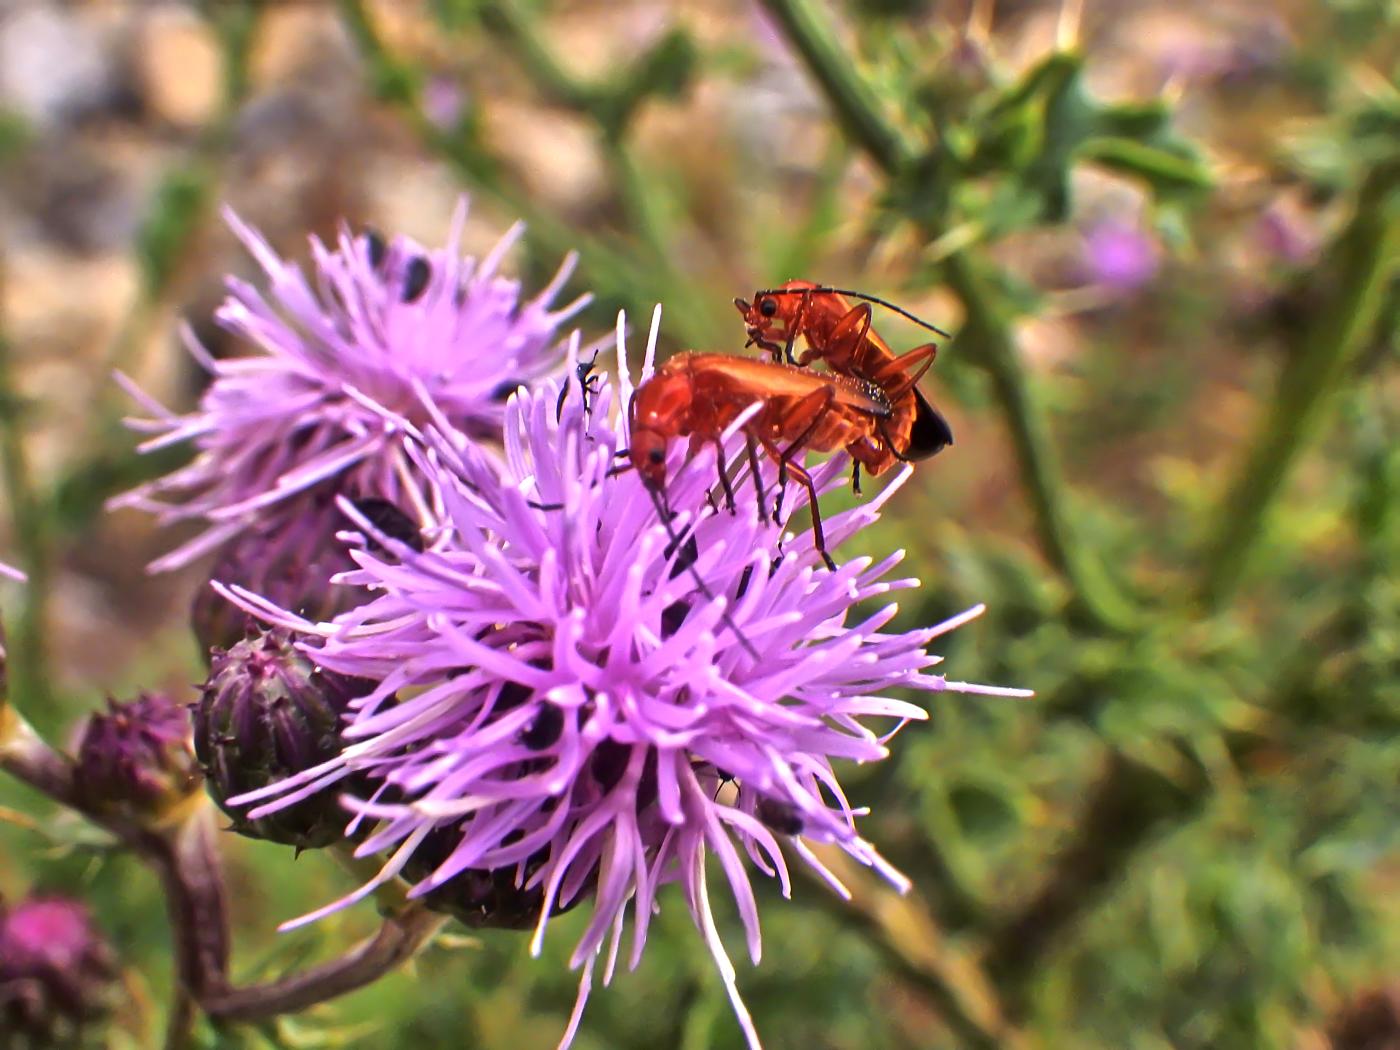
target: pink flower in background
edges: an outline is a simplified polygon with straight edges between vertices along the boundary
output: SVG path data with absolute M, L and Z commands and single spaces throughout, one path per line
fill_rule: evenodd
M 1090 228 L 1084 238 L 1081 258 L 1088 280 L 1115 292 L 1129 294 L 1140 290 L 1153 281 L 1159 271 L 1160 254 L 1157 242 L 1139 227 L 1117 219 L 1105 219 Z

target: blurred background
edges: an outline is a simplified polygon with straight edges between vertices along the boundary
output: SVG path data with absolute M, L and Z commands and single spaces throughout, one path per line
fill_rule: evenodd
M 744 331 L 730 299 L 798 276 L 882 294 L 955 333 L 923 387 L 951 420 L 958 444 L 918 469 L 864 546 L 903 549 L 925 587 L 903 601 L 900 623 L 914 627 L 983 601 L 990 612 L 942 643 L 951 677 L 1035 688 L 1031 702 L 942 697 L 880 767 L 842 771 L 867 834 L 915 883 L 903 900 L 855 872 L 852 905 L 801 879 L 790 903 L 761 886 L 766 954 L 739 982 L 769 1049 L 961 1047 L 1382 1049 L 1400 1046 L 1400 284 L 1400 7 L 1389 0 L 1078 0 L 764 0 L 344 0 L 0 0 L 0 445 L 6 485 L 0 552 L 30 571 L 30 586 L 2 585 L 15 702 L 57 742 L 106 697 L 161 686 L 189 699 L 202 672 L 186 616 L 201 573 L 149 579 L 142 566 L 175 541 L 135 513 L 101 514 L 102 500 L 180 461 L 136 458 L 109 370 L 118 365 L 176 407 L 194 403 L 202 378 L 175 338 L 182 319 L 218 354 L 240 352 L 210 321 L 226 274 L 254 275 L 216 210 L 226 201 L 291 257 L 343 220 L 439 245 L 458 197 L 471 195 L 468 247 L 483 251 L 518 217 L 531 224 L 513 267 L 537 286 L 570 248 L 583 254 L 571 291 L 593 290 L 588 335 L 664 302 L 664 347 L 741 351 Z M 553 924 L 543 960 L 530 960 L 523 934 L 460 930 L 378 985 L 262 1032 L 208 1033 L 211 1045 L 552 1047 L 563 1029 L 577 984 L 565 963 L 584 915 Z M 171 977 L 161 897 L 149 874 L 68 819 L 25 821 L 44 807 L 9 781 L 0 784 L 0 896 L 62 890 L 88 900 L 123 961 L 124 1001 L 103 1046 L 156 1046 Z M 741 1046 L 722 988 L 677 895 L 671 895 L 639 969 L 593 997 L 576 1048 Z M 329 858 L 227 837 L 238 975 L 246 980 L 326 955 L 375 927 L 369 905 L 282 937 L 273 927 L 353 885 Z M 899 350 L 924 341 L 914 326 L 880 311 L 875 325 Z

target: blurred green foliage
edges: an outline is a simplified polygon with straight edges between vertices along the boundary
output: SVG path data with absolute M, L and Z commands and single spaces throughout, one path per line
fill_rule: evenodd
M 764 0 L 761 24 L 738 16 L 701 36 L 678 17 L 603 77 L 574 74 L 551 5 L 510 0 L 433 0 L 419 13 L 449 48 L 484 62 L 461 74 L 470 101 L 451 123 L 430 120 L 423 98 L 431 60 L 391 40 L 379 9 L 343 0 L 337 9 L 363 63 L 363 86 L 476 196 L 530 221 L 528 269 L 577 247 L 599 330 L 622 305 L 636 318 L 664 301 L 671 346 L 739 345 L 728 296 L 796 275 L 852 282 L 889 245 L 878 292 L 927 300 L 935 287 L 957 337 L 939 358 L 940 397 L 977 436 L 921 468 L 870 546 L 908 548 L 925 586 L 901 622 L 928 623 L 982 601 L 988 614 L 941 643 L 952 676 L 1035 688 L 1033 702 L 941 700 L 880 768 L 850 770 L 850 795 L 872 809 L 865 833 L 914 879 L 915 894 L 899 906 L 869 889 L 851 906 L 802 881 L 792 903 L 761 887 L 767 956 L 739 980 L 768 1047 L 1288 1048 L 1316 1043 L 1325 1016 L 1359 989 L 1400 979 L 1396 773 L 1400 768 L 1400 99 L 1396 9 L 1386 1 L 1298 4 L 1296 36 L 1272 62 L 1219 74 L 1221 105 L 1268 89 L 1285 108 L 1247 162 L 1319 209 L 1324 245 L 1309 260 L 1279 258 L 1259 277 L 1266 306 L 1242 318 L 1223 271 L 1231 173 L 1214 160 L 1226 142 L 1183 128 L 1176 89 L 1147 100 L 1108 101 L 1090 85 L 1102 62 L 1095 36 L 1068 31 L 1019 64 L 999 55 L 1001 24 L 976 33 L 913 4 Z M 538 961 L 515 934 L 491 933 L 433 947 L 406 971 L 333 1005 L 267 1030 L 205 1031 L 208 1046 L 551 1046 L 575 995 L 566 960 L 581 914 L 559 919 Z M 823 117 L 797 192 L 775 196 L 737 142 L 705 172 L 681 170 L 637 131 L 644 118 L 715 84 L 737 82 L 778 53 L 815 92 Z M 739 1046 L 723 991 L 681 907 L 666 904 L 642 967 L 592 999 L 577 1048 Z M 149 1000 L 162 1003 L 170 963 L 151 880 L 57 824 L 50 849 L 28 829 L 1 826 L 0 889 L 63 885 L 90 896 Z M 1086 172 L 1129 184 L 1173 259 L 1136 298 L 1091 300 L 1066 322 L 1066 269 L 1032 265 L 1034 238 L 1082 231 Z M 276 941 L 274 924 L 335 894 L 345 881 L 324 859 L 246 843 L 230 850 L 243 979 L 368 932 L 373 917 L 354 913 Z M 503 64 L 539 103 L 589 127 L 611 192 L 600 216 L 584 221 L 532 198 L 483 123 Z M 217 192 L 226 133 L 209 134 L 159 182 L 136 245 L 150 302 L 166 295 Z M 8 469 L 12 507 L 74 543 L 101 502 L 85 494 L 142 470 L 105 447 L 51 486 Z M 260 5 L 206 4 L 226 49 L 225 133 L 250 87 L 244 63 Z M 761 201 L 725 218 L 726 273 L 693 258 L 714 181 L 720 202 Z M 1002 483 L 945 514 L 939 473 L 995 474 Z M 1076 344 L 1065 362 L 1036 360 L 1026 343 L 1036 324 L 1060 325 Z M 47 651 L 29 613 L 14 659 L 30 683 Z M 28 129 L 1 117 L 0 161 L 27 148 Z M 46 544 L 24 549 L 41 606 Z M 11 449 L 24 415 L 8 395 L 3 409 Z M 0 784 L 0 803 L 26 810 L 34 799 Z M 131 1045 L 145 1045 L 155 1024 L 132 1022 Z M 778 148 L 777 128 L 762 125 L 760 148 Z

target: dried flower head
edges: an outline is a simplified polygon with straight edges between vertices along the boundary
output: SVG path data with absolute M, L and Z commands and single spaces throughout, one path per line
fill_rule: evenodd
M 704 858 L 715 853 L 738 906 L 754 961 L 760 952 L 759 917 L 749 875 L 777 876 L 788 893 L 787 851 L 846 892 L 808 845 L 832 842 L 903 889 L 908 884 L 856 830 L 857 810 L 840 789 L 835 762 L 880 760 L 894 731 L 927 713 L 889 691 L 1015 693 L 948 680 L 927 670 L 939 661 L 925 646 L 981 609 L 927 629 L 889 633 L 894 604 L 857 619 L 856 605 L 917 583 L 884 578 L 903 557 L 855 558 L 831 573 L 822 567 L 809 536 L 789 537 L 757 514 L 751 493 L 735 514 L 708 509 L 715 468 L 708 451 L 684 465 L 684 442 L 672 443 L 665 501 L 632 472 L 613 469 L 628 440 L 624 412 L 609 414 L 612 390 L 603 384 L 586 412 L 576 392 L 559 408 L 557 388 L 518 393 L 507 407 L 505 476 L 463 437 L 442 431 L 414 456 L 443 502 L 445 530 L 423 553 L 386 541 L 393 558 L 358 550 L 347 582 L 381 588 L 381 596 L 327 625 L 303 621 L 243 590 L 232 594 L 252 611 L 304 635 L 318 664 L 382 683 L 351 702 L 343 752 L 334 759 L 233 803 L 258 803 L 254 817 L 326 791 L 352 772 L 381 788 L 369 798 L 343 797 L 358 819 L 378 822 L 357 852 L 391 854 L 375 881 L 298 923 L 340 908 L 407 870 L 418 876 L 412 895 L 431 895 L 468 873 L 508 872 L 523 889 L 540 889 L 534 949 L 555 909 L 590 895 L 594 912 L 572 959 L 584 968 L 579 1005 L 590 986 L 593 961 L 611 934 L 610 976 L 631 904 L 631 965 L 640 960 L 661 885 L 676 881 L 717 963 L 751 1045 L 757 1041 L 711 915 Z M 908 470 L 878 497 L 827 521 L 833 548 L 872 521 Z M 816 471 L 822 486 L 841 484 L 845 463 L 837 459 Z M 624 364 L 621 398 L 632 395 Z
M 445 249 L 429 250 L 402 236 L 386 244 L 378 235 L 342 232 L 333 247 L 312 238 L 313 279 L 277 255 L 263 238 L 226 209 L 225 218 L 267 275 L 267 295 L 240 280 L 229 278 L 229 296 L 215 315 L 221 326 L 259 348 L 255 355 L 217 361 L 185 330 L 187 348 L 214 378 L 195 412 L 174 415 L 123 377 L 125 387 L 155 418 L 131 421 L 133 428 L 154 434 L 140 446 L 146 452 L 192 439 L 199 453 L 191 464 L 114 500 L 112 505 L 149 509 L 164 523 L 192 520 L 205 526 L 196 537 L 152 564 L 153 571 L 177 568 L 233 538 L 266 510 L 321 485 L 340 493 L 383 498 L 417 512 L 422 508 L 403 450 L 403 432 L 436 412 L 469 436 L 498 439 L 506 398 L 516 387 L 557 370 L 562 356 L 557 328 L 587 302 L 586 295 L 555 311 L 549 307 L 574 267 L 571 255 L 539 296 L 522 302 L 520 282 L 498 275 L 501 260 L 522 231 L 518 225 L 481 261 L 459 254 L 466 208 L 458 208 Z
M 10 909 L 0 903 L 0 1046 L 26 1046 L 73 1045 L 78 1030 L 107 1012 L 117 971 L 111 948 L 92 923 L 87 908 L 77 901 L 54 897 L 34 897 Z

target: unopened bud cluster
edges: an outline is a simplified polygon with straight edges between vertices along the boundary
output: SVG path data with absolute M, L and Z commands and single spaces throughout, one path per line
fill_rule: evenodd
M 178 807 L 198 789 L 199 771 L 190 748 L 189 716 L 185 708 L 161 693 L 144 693 L 130 702 L 108 701 L 108 710 L 91 715 L 82 733 L 77 750 L 74 786 L 87 804 L 96 810 L 121 813 L 136 819 L 157 819 Z
M 364 682 L 321 669 L 297 650 L 285 631 L 273 630 L 242 641 L 226 651 L 215 650 L 210 675 L 194 713 L 195 752 L 208 780 L 208 790 L 240 834 L 304 848 L 323 847 L 341 838 L 348 818 L 333 793 L 322 793 L 254 820 L 247 817 L 248 807 L 228 806 L 228 800 L 292 776 L 331 758 L 339 752 L 341 717 L 350 700 L 369 691 Z

